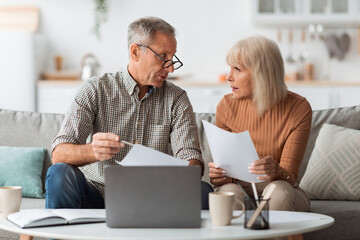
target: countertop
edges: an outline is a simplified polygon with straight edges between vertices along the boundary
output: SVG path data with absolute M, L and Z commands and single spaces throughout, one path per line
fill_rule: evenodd
M 360 86 L 360 82 L 349 82 L 333 81 L 313 80 L 311 81 L 299 80 L 297 81 L 288 81 L 285 83 L 289 86 L 337 86 L 341 87 L 356 86 Z M 178 80 L 168 80 L 179 86 L 188 87 L 210 87 L 221 86 L 225 87 L 228 86 L 228 82 L 220 82 L 212 81 L 210 82 L 200 81 Z M 37 82 L 37 86 L 69 86 L 67 87 L 79 86 L 84 82 L 80 80 L 40 80 Z

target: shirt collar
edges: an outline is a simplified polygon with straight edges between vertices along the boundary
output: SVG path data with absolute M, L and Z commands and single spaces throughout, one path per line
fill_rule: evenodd
M 125 67 L 123 71 L 124 77 L 124 83 L 125 87 L 129 94 L 129 95 L 133 95 L 135 93 L 137 84 L 135 80 L 133 79 L 128 71 L 127 67 Z M 154 91 L 155 87 L 151 86 L 148 91 L 147 94 L 148 95 L 152 93 Z
M 132 78 L 128 71 L 127 67 L 126 66 L 123 70 L 124 82 L 125 87 L 129 94 L 129 95 L 133 95 L 134 91 L 135 93 L 135 88 L 137 85 L 136 81 Z

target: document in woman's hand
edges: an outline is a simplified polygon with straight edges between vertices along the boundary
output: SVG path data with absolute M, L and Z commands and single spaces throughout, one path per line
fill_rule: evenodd
M 244 181 L 249 182 L 260 182 L 262 181 L 257 179 L 257 175 L 249 173 L 248 170 L 249 165 L 254 161 L 259 159 L 257 152 L 248 131 L 243 132 L 239 133 L 234 133 L 226 131 L 206 121 L 202 120 L 206 135 L 209 143 L 210 149 L 214 162 L 219 165 L 219 167 L 225 170 L 228 176 Z

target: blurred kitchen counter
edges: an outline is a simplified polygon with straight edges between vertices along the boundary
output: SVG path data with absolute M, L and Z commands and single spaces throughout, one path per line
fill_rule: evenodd
M 357 82 L 351 82 L 333 81 L 313 80 L 311 81 L 299 80 L 297 81 L 286 81 L 286 85 L 291 86 L 360 86 L 360 80 Z M 228 82 L 221 82 L 213 81 L 209 82 L 201 81 L 178 80 L 167 80 L 179 86 L 188 87 L 213 87 L 217 86 L 224 87 L 228 86 Z M 37 86 L 79 86 L 84 82 L 80 80 L 40 80 L 37 82 Z
M 290 81 L 286 82 L 289 90 L 304 96 L 309 102 L 313 110 L 360 105 L 360 82 L 320 81 L 316 80 L 310 81 L 299 80 L 297 81 Z M 37 83 L 37 111 L 42 112 L 61 113 L 65 113 L 70 105 L 72 100 L 83 81 L 79 80 L 39 80 Z M 215 112 L 217 104 L 225 94 L 231 93 L 231 90 L 227 82 L 220 82 L 214 81 L 210 82 L 200 81 L 195 81 L 188 79 L 183 80 L 168 80 L 186 90 L 188 96 L 193 106 L 194 112 Z
M 79 86 L 84 82 L 81 80 L 38 80 L 37 82 L 37 86 L 41 87 L 42 86 Z

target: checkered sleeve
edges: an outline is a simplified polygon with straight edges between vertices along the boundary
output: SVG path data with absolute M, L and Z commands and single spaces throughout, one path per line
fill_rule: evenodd
M 77 93 L 71 105 L 66 114 L 60 130 L 58 134 L 55 138 L 52 143 L 52 152 L 58 144 L 65 143 L 81 144 L 85 144 L 88 136 L 92 133 L 93 127 L 93 123 L 96 116 L 96 107 L 97 109 L 96 100 L 96 85 L 91 79 L 86 82 L 82 84 Z
M 172 118 L 171 126 L 172 124 L 170 136 L 171 145 L 174 156 L 184 160 L 188 160 L 195 159 L 199 160 L 203 163 L 200 147 L 198 134 L 198 130 L 196 125 L 194 116 L 192 106 L 187 95 L 185 91 L 182 92 L 177 98 L 174 102 L 171 112 Z

